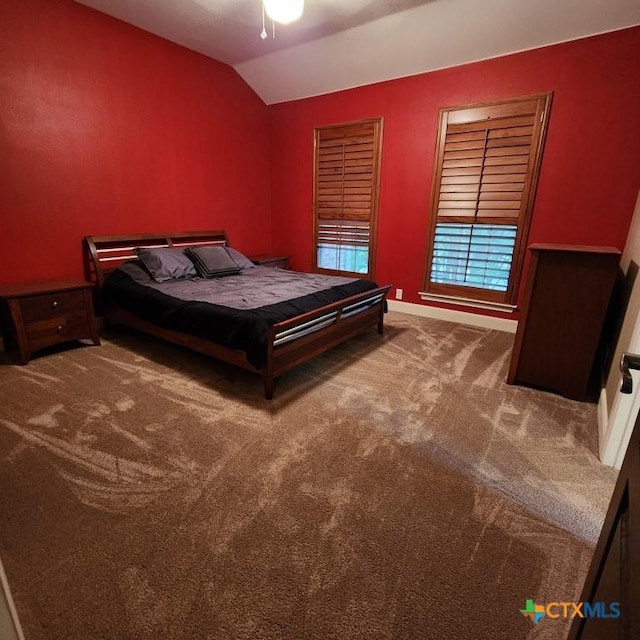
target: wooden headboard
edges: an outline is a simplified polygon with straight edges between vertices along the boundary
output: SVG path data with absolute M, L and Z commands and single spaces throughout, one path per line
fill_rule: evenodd
M 166 233 L 100 236 L 86 236 L 84 240 L 85 244 L 85 267 L 86 277 L 101 288 L 107 275 L 125 261 L 138 259 L 133 249 L 144 247 L 189 247 L 207 245 L 228 245 L 228 237 L 224 230 Z

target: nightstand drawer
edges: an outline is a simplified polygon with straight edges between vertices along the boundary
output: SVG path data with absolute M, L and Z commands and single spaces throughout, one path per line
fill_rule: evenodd
M 83 291 L 80 290 L 76 291 L 69 291 L 32 296 L 23 298 L 20 303 L 23 320 L 27 326 L 30 322 L 39 322 L 45 320 L 71 316 L 75 314 L 80 315 L 85 314 L 85 304 Z
M 62 342 L 71 340 L 84 338 L 88 336 L 90 330 L 86 315 L 58 317 L 26 324 L 25 329 L 30 348 L 33 351 Z

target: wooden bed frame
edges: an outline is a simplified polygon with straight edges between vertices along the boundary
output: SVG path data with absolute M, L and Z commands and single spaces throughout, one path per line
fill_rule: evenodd
M 266 399 L 272 399 L 276 380 L 281 374 L 374 326 L 382 334 L 386 295 L 391 285 L 371 290 L 319 308 L 273 325 L 267 334 L 265 348 L 265 362 L 260 370 L 248 362 L 244 353 L 189 334 L 164 328 L 139 318 L 114 304 L 101 303 L 105 318 L 133 327 L 141 331 L 261 374 Z M 88 279 L 96 282 L 99 292 L 107 275 L 125 261 L 136 259 L 134 249 L 140 247 L 186 247 L 221 244 L 228 245 L 227 233 L 221 230 L 210 231 L 156 234 L 85 236 L 85 266 Z

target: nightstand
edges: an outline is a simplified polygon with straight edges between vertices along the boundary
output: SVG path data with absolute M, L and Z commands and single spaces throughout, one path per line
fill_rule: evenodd
M 6 352 L 16 350 L 20 364 L 27 364 L 33 352 L 60 343 L 87 338 L 92 340 L 95 345 L 100 344 L 92 302 L 93 283 L 76 279 L 66 279 L 30 283 L 7 285 L 0 285 L 0 317 Z
M 264 254 L 262 255 L 251 256 L 250 259 L 254 264 L 262 266 L 283 269 L 289 269 L 289 256 Z

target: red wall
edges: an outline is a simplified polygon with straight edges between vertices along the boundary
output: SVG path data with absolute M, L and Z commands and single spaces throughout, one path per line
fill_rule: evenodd
M 406 301 L 418 302 L 422 281 L 438 108 L 553 90 L 554 100 L 529 241 L 623 246 L 640 184 L 640 120 L 639 27 L 524 53 L 280 105 L 266 106 L 231 68 L 68 0 L 24 0 L 0 4 L 0 74 L 3 128 L 0 137 L 0 282 L 82 274 L 81 239 L 87 234 L 226 228 L 234 245 L 248 253 L 274 250 L 290 254 L 295 269 L 309 269 L 312 256 L 312 143 L 314 126 L 384 116 L 384 132 L 376 280 L 404 288 Z
M 0 135 L 0 282 L 82 275 L 81 239 L 84 235 L 226 228 L 234 245 L 247 252 L 269 251 L 271 237 L 267 107 L 231 68 L 69 0 L 17 0 L 0 4 L 0 72 L 2 129 Z
M 420 302 L 430 204 L 430 195 L 438 113 L 439 108 L 550 91 L 554 92 L 549 128 L 528 242 L 610 245 L 623 249 L 640 183 L 640 73 L 640 28 L 635 28 L 496 59 L 269 107 L 271 126 L 272 212 L 275 250 L 291 254 L 294 269 L 310 269 L 312 261 L 312 195 L 313 129 L 317 126 L 382 116 L 384 123 L 376 280 L 405 289 L 404 301 Z

